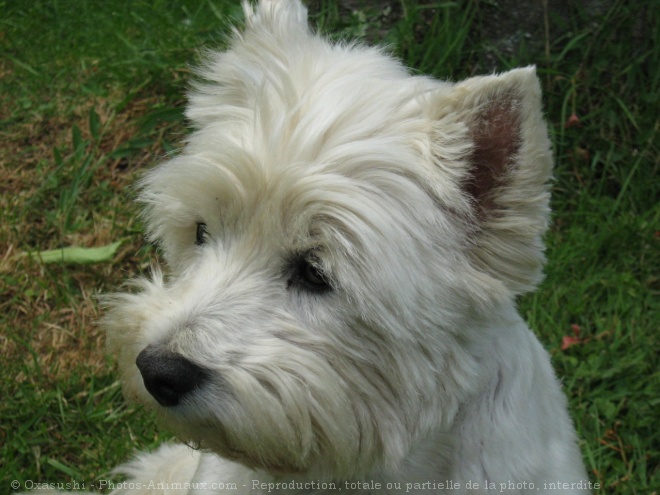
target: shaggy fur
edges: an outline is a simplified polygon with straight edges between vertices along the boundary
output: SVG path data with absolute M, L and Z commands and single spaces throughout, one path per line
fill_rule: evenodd
M 543 255 L 542 237 L 548 225 L 551 151 L 541 111 L 540 90 L 533 67 L 451 84 L 411 73 L 380 49 L 332 43 L 309 31 L 306 10 L 298 0 L 263 0 L 254 8 L 245 4 L 247 27 L 235 35 L 227 52 L 210 54 L 191 95 L 187 115 L 195 129 L 181 154 L 157 166 L 140 184 L 148 237 L 161 245 L 169 271 L 134 283 L 137 290 L 111 297 L 105 323 L 110 351 L 118 356 L 126 396 L 152 408 L 186 445 L 167 445 L 118 469 L 129 478 L 115 493 L 277 492 L 420 493 L 580 493 L 587 480 L 566 404 L 547 354 L 514 309 L 514 297 L 532 290 L 542 277 Z M 299 485 L 266 485 L 294 481 Z

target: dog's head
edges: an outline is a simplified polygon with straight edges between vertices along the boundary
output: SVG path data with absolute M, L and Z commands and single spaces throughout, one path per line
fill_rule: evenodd
M 228 51 L 211 55 L 191 96 L 187 114 L 195 128 L 181 154 L 159 165 L 143 179 L 141 197 L 149 237 L 161 245 L 169 275 L 140 280 L 136 293 L 113 296 L 105 322 L 110 349 L 118 354 L 126 393 L 153 407 L 183 440 L 251 466 L 277 472 L 323 473 L 334 477 L 356 475 L 403 460 L 410 446 L 431 431 L 449 425 L 463 397 L 478 385 L 478 360 L 473 350 L 479 331 L 479 316 L 533 288 L 540 278 L 543 261 L 541 237 L 546 229 L 551 155 L 540 106 L 540 89 L 532 68 L 450 84 L 411 74 L 380 50 L 351 44 L 331 44 L 308 29 L 305 8 L 296 0 L 264 0 L 254 9 L 246 5 L 247 29 L 235 35 Z

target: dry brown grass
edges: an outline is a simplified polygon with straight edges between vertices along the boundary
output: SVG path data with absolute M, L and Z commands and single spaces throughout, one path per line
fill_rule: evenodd
M 132 99 L 120 112 L 115 111 L 118 97 L 106 99 L 93 98 L 82 101 L 73 109 L 49 116 L 27 115 L 0 133 L 0 211 L 5 220 L 0 223 L 0 317 L 4 327 L 0 333 L 0 357 L 7 361 L 26 361 L 31 354 L 42 379 L 57 381 L 74 369 L 96 374 L 106 366 L 102 332 L 96 324 L 99 313 L 96 295 L 117 288 L 123 280 L 149 268 L 148 254 L 139 254 L 142 243 L 133 205 L 128 199 L 127 189 L 140 172 L 162 155 L 161 140 L 164 127 L 158 128 L 152 145 L 126 157 L 110 158 L 112 152 L 123 147 L 138 134 L 140 119 L 159 103 L 157 96 Z M 100 164 L 93 176 L 93 185 L 108 182 L 108 193 L 100 206 L 83 193 L 79 199 L 91 217 L 84 230 L 66 230 L 32 202 L 57 166 L 53 150 L 72 150 L 72 130 L 75 125 L 80 129 L 83 140 L 89 143 L 88 150 Z M 23 255 L 26 251 L 53 249 L 66 246 L 96 247 L 109 244 L 120 239 L 126 240 L 112 263 L 85 266 L 79 265 L 41 264 Z M 89 124 L 89 112 L 93 107 L 104 130 L 99 139 L 95 139 Z M 21 372 L 15 377 L 18 382 L 35 380 L 32 373 Z M 44 198 L 44 204 L 52 204 L 52 198 Z

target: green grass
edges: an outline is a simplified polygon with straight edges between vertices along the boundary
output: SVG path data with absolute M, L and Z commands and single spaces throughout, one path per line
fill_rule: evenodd
M 0 189 L 0 350 L 2 354 L 0 419 L 0 487 L 7 487 L 12 479 L 61 481 L 101 479 L 137 447 L 150 448 L 166 437 L 147 412 L 122 400 L 112 356 L 103 355 L 103 337 L 94 324 L 98 311 L 94 295 L 117 288 L 123 279 L 146 270 L 156 254 L 150 246 L 143 245 L 129 187 L 137 175 L 164 153 L 174 151 L 185 132 L 182 116 L 183 96 L 198 47 L 221 46 L 230 18 L 242 16 L 235 1 L 130 2 L 60 1 L 0 2 Z M 513 51 L 504 52 L 483 36 L 496 3 L 452 2 L 418 5 L 408 0 L 350 12 L 327 0 L 315 12 L 315 21 L 323 31 L 389 43 L 395 53 L 420 71 L 451 79 L 535 63 L 544 86 L 546 111 L 557 159 L 553 201 L 554 224 L 548 236 L 547 278 L 537 293 L 520 300 L 521 310 L 553 355 L 553 363 L 564 382 L 590 476 L 604 487 L 600 493 L 643 494 L 660 493 L 660 379 L 659 358 L 660 186 L 657 141 L 659 76 L 657 7 L 651 2 L 610 1 L 599 15 L 575 6 L 569 15 L 548 14 L 550 37 L 518 43 Z M 93 265 L 40 264 L 17 253 L 71 246 L 101 246 L 124 240 L 113 262 Z M 577 333 L 580 343 L 562 351 L 562 338 Z M 572 114 L 579 118 L 579 125 L 565 126 Z

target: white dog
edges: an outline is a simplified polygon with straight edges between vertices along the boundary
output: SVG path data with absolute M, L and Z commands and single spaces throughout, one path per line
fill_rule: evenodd
M 143 454 L 118 470 L 129 477 L 114 487 L 118 493 L 447 493 L 586 493 L 589 486 L 565 400 L 546 353 L 515 310 L 515 297 L 532 290 L 541 278 L 552 160 L 535 69 L 527 68 L 452 84 L 409 74 L 401 64 L 378 49 L 351 44 L 333 44 L 308 30 L 306 10 L 298 0 L 263 0 L 254 8 L 245 4 L 247 27 L 235 35 L 227 51 L 211 55 L 192 94 L 187 114 L 195 128 L 181 154 L 155 168 L 142 182 L 141 198 L 149 237 L 161 244 L 169 274 L 138 281 L 134 293 L 112 296 L 105 322 L 110 350 L 118 356 L 126 395 L 152 408 L 184 443 Z

